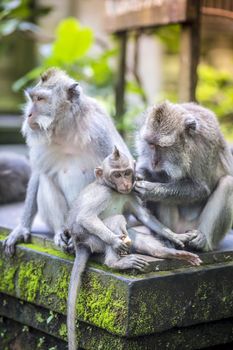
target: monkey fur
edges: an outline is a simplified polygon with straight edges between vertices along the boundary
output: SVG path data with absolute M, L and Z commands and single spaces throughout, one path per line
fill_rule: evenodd
M 147 235 L 139 232 L 135 233 L 131 233 L 129 239 L 126 227 L 126 222 L 123 215 L 126 212 L 131 213 L 142 223 L 156 232 L 160 232 L 161 227 L 154 218 L 150 215 L 146 209 L 141 206 L 139 200 L 133 191 L 134 181 L 134 172 L 135 164 L 115 147 L 113 153 L 104 160 L 101 167 L 95 168 L 96 181 L 89 185 L 82 191 L 77 199 L 74 203 L 68 216 L 67 229 L 71 234 L 75 248 L 76 256 L 73 267 L 69 288 L 67 321 L 69 350 L 74 350 L 77 348 L 75 327 L 77 295 L 81 284 L 81 276 L 91 253 L 105 253 L 104 263 L 109 267 L 122 270 L 132 268 L 142 270 L 148 263 L 144 258 L 133 254 L 125 255 L 129 249 L 129 242 L 132 246 L 132 251 L 136 251 L 157 257 L 161 257 L 182 259 L 187 261 L 191 264 L 197 266 L 202 262 L 197 255 L 184 251 L 179 251 L 174 249 L 168 248 L 161 242 L 151 235 Z M 193 239 L 187 235 L 186 240 Z
M 137 172 L 143 176 L 145 180 L 136 182 L 135 190 L 140 196 L 157 219 L 176 233 L 188 232 L 196 232 L 196 237 L 189 241 L 189 248 L 204 251 L 213 250 L 232 227 L 233 217 L 233 158 L 230 150 L 220 130 L 219 124 L 214 114 L 209 110 L 193 103 L 173 104 L 167 101 L 158 105 L 148 108 L 143 117 L 141 127 L 136 138 L 136 142 L 138 155 Z
M 79 84 L 64 72 L 57 69 L 51 69 L 44 73 L 36 86 L 26 91 L 27 102 L 25 107 L 22 131 L 29 147 L 30 161 L 32 172 L 28 186 L 24 208 L 20 223 L 10 234 L 5 241 L 4 245 L 6 254 L 10 255 L 14 254 L 15 244 L 19 241 L 27 241 L 30 237 L 30 232 L 33 219 L 38 210 L 43 221 L 47 224 L 54 234 L 54 243 L 65 250 L 69 239 L 63 235 L 63 228 L 66 216 L 73 201 L 84 187 L 94 180 L 94 168 L 112 151 L 114 144 L 127 155 L 131 157 L 127 147 L 110 119 L 96 101 L 84 94 Z

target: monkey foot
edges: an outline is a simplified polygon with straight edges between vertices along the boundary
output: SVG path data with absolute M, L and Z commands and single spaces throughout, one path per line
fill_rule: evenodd
M 15 247 L 17 242 L 28 242 L 30 238 L 30 233 L 28 229 L 20 226 L 21 227 L 16 227 L 4 241 L 3 243 L 4 251 L 7 256 L 13 256 L 15 252 Z
M 195 266 L 199 266 L 202 262 L 202 261 L 197 254 L 189 253 L 191 252 L 184 251 L 180 250 L 182 251 L 176 251 L 174 258 L 181 260 L 184 260 L 188 262 L 192 265 Z
M 67 246 L 65 248 L 67 253 L 75 255 L 73 254 L 75 254 L 75 250 L 72 238 L 69 238 Z
M 62 249 L 62 250 L 67 251 L 67 249 L 69 241 L 69 237 L 64 233 L 63 232 L 55 234 L 54 239 L 54 241 L 55 245 Z
M 131 254 L 124 257 L 122 257 L 114 267 L 120 269 L 136 269 L 141 271 L 145 269 L 145 267 L 149 265 L 149 264 L 145 258 L 141 256 L 139 256 L 135 254 Z

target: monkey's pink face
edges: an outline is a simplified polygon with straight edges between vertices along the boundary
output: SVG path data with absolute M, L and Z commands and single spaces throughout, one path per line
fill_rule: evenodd
M 111 182 L 114 184 L 116 189 L 119 193 L 126 194 L 130 193 L 133 188 L 134 184 L 134 181 L 133 170 L 130 168 L 122 170 L 113 170 L 110 175 Z
M 52 123 L 51 110 L 51 105 L 52 91 L 47 89 L 40 88 L 31 89 L 26 91 L 26 96 L 28 100 L 28 104 L 26 105 L 25 114 L 26 122 L 32 130 L 47 130 Z

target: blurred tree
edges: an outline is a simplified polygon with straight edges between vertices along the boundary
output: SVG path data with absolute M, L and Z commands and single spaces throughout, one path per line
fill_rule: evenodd
M 222 70 L 221 71 L 214 68 L 205 64 L 200 64 L 198 70 L 199 82 L 197 88 L 197 97 L 199 102 L 203 105 L 209 108 L 216 113 L 217 117 L 218 116 L 224 133 L 229 140 L 233 141 L 233 77 L 229 72 Z
M 14 91 L 19 91 L 27 85 L 32 83 L 44 70 L 55 66 L 65 70 L 71 76 L 82 83 L 87 93 L 96 97 L 105 107 L 112 116 L 115 117 L 115 107 L 114 100 L 116 76 L 115 62 L 118 52 L 117 45 L 113 44 L 113 48 L 107 48 L 96 43 L 93 31 L 88 27 L 82 26 L 77 19 L 71 17 L 65 19 L 60 22 L 55 31 L 55 40 L 50 44 L 45 47 L 41 46 L 41 64 L 16 81 L 13 86 Z M 122 122 L 116 121 L 118 129 L 123 132 L 134 128 L 133 117 L 143 109 L 131 104 Z M 126 89 L 129 94 L 142 96 L 144 93 L 133 77 L 127 84 Z
M 201 57 L 201 63 L 199 64 L 198 71 L 197 99 L 199 103 L 213 111 L 219 119 L 223 132 L 229 141 L 233 141 L 233 78 L 230 72 L 224 70 L 220 70 L 208 64 L 204 54 Z M 173 55 L 175 64 L 177 65 L 177 55 L 179 51 L 179 26 L 175 25 L 163 27 L 155 31 L 156 35 L 164 45 L 166 54 L 170 56 Z M 168 81 L 164 88 L 165 92 L 162 94 L 162 98 L 166 98 L 174 102 L 178 102 L 177 81 L 177 77 L 175 81 L 173 76 L 169 74 Z M 209 45 L 207 41 L 205 45 Z
M 1 78 L 0 85 L 1 94 L 0 99 L 0 108 L 1 112 L 17 112 L 19 103 L 22 102 L 22 93 L 16 94 L 12 92 L 11 86 L 14 81 L 34 67 L 36 63 L 35 44 L 34 35 L 40 31 L 39 27 L 35 24 L 38 17 L 47 14 L 50 9 L 49 7 L 38 6 L 34 0 L 2 0 L 0 3 L 0 71 Z
M 35 25 L 36 21 L 39 17 L 47 14 L 51 9 L 51 7 L 39 6 L 35 0 L 2 0 L 0 4 L 0 18 L 1 22 L 0 25 L 0 39 L 10 35 L 17 31 L 24 32 L 37 32 L 40 30 L 38 26 Z
M 111 65 L 111 59 L 116 53 L 115 49 L 102 49 L 95 50 L 94 45 L 95 44 L 93 31 L 88 27 L 81 26 L 81 24 L 74 18 L 66 18 L 60 22 L 55 31 L 55 40 L 50 44 L 46 46 L 46 50 L 41 49 L 41 64 L 16 81 L 12 88 L 16 91 L 18 91 L 39 77 L 42 72 L 50 67 L 56 66 L 67 71 L 67 73 L 76 79 L 82 81 L 89 93 L 95 94 L 101 96 L 105 96 L 113 92 L 114 82 L 114 75 L 113 68 Z

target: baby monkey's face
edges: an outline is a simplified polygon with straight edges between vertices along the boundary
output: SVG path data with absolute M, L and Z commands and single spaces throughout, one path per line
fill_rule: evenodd
M 133 169 L 131 168 L 126 168 L 128 169 L 124 169 L 112 170 L 110 176 L 111 181 L 115 186 L 116 189 L 119 193 L 126 194 L 130 193 L 133 188 L 134 184 L 134 176 Z

